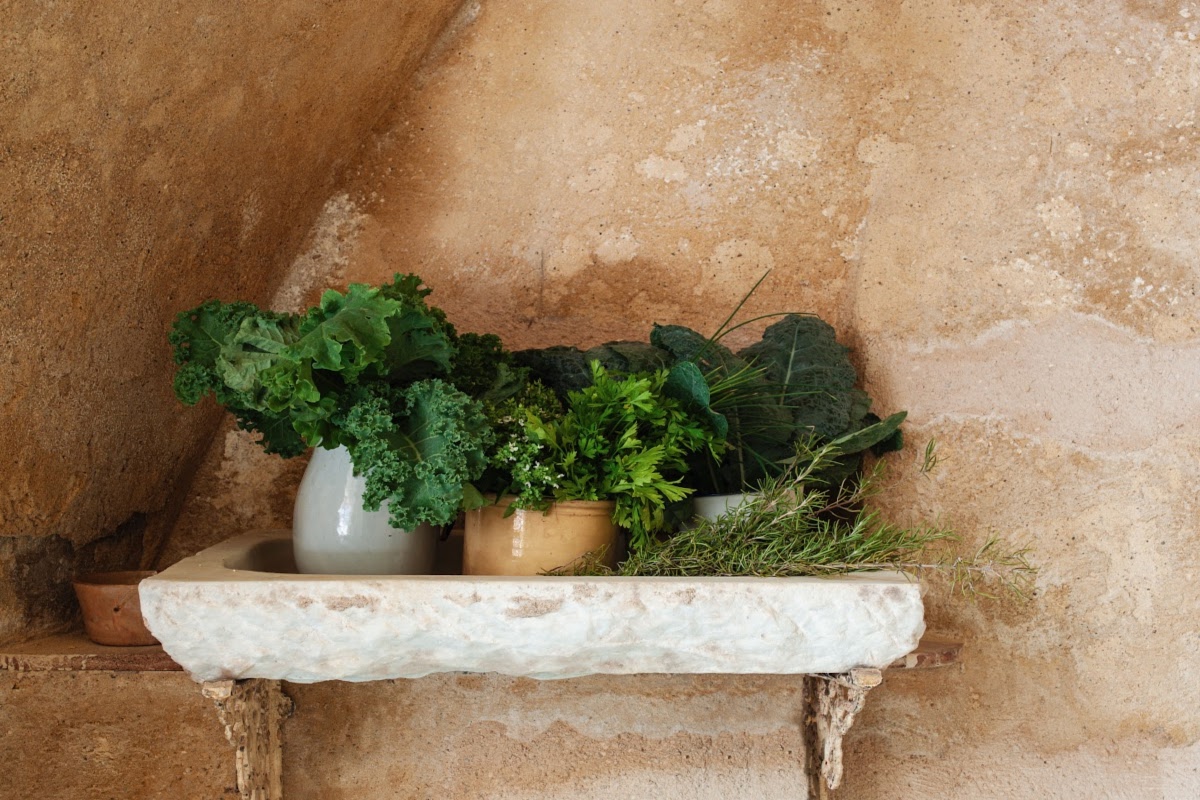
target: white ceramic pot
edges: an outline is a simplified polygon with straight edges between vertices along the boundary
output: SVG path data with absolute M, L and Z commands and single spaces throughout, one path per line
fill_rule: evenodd
M 377 512 L 363 510 L 365 478 L 354 476 L 349 452 L 343 447 L 332 450 L 315 448 L 300 485 L 295 504 L 293 523 L 293 545 L 296 563 L 300 573 L 327 574 L 427 574 L 432 573 L 437 533 L 431 526 L 423 524 L 413 531 L 399 530 L 388 525 L 388 509 L 386 501 Z
M 717 495 L 699 496 L 693 498 L 693 508 L 695 516 L 712 521 L 731 512 L 753 495 L 743 494 L 729 494 L 725 495 Z

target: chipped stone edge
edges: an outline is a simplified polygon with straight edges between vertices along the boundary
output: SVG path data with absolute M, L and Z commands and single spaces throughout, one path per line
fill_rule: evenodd
M 197 680 L 264 678 L 307 683 L 328 680 L 362 681 L 417 677 L 438 672 L 494 672 L 548 680 L 593 674 L 700 673 L 806 674 L 843 672 L 856 666 L 882 668 L 916 648 L 924 627 L 919 584 L 902 575 L 880 573 L 829 578 L 503 578 L 451 576 L 325 576 L 261 572 L 243 568 L 254 563 L 257 547 L 287 547 L 287 531 L 266 531 L 243 535 L 202 552 L 141 583 L 142 603 L 148 625 L 168 651 Z M 842 610 L 836 621 L 828 621 L 828 611 Z

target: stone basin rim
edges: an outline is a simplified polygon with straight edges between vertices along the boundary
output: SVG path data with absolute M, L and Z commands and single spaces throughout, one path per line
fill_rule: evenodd
M 495 673 L 541 679 L 561 679 L 596 674 L 826 674 L 861 667 L 882 668 L 916 648 L 925 627 L 920 583 L 906 574 L 880 572 L 818 577 L 700 577 L 311 575 L 243 569 L 247 566 L 292 569 L 289 531 L 271 530 L 246 533 L 194 555 L 142 582 L 139 588 L 146 623 L 169 655 L 197 680 L 260 678 L 308 683 L 330 680 L 363 681 L 414 678 L 441 672 Z
M 250 532 L 231 538 L 184 559 L 143 581 L 152 583 L 171 582 L 272 581 L 313 583 L 332 582 L 361 582 L 366 583 L 412 581 L 418 582 L 487 583 L 589 584 L 650 583 L 815 583 L 846 582 L 871 584 L 892 583 L 921 586 L 919 579 L 910 573 L 894 570 L 859 571 L 822 576 L 589 576 L 557 575 L 516 576 L 412 574 L 314 574 L 274 571 L 241 566 L 237 563 L 249 558 L 256 547 L 279 546 L 291 540 L 291 532 L 286 529 L 265 529 Z

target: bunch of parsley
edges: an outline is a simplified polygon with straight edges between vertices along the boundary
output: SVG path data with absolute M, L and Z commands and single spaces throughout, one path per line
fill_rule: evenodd
M 633 552 L 647 547 L 653 536 L 666 528 L 665 506 L 688 496 L 692 490 L 680 483 L 687 468 L 687 455 L 706 449 L 717 455 L 724 445 L 723 437 L 670 391 L 671 375 L 665 370 L 614 377 L 597 360 L 590 363 L 592 384 L 569 394 L 563 417 L 546 419 L 528 412 L 524 427 L 530 438 L 541 445 L 546 456 L 534 464 L 537 468 L 548 464 L 555 477 L 552 495 L 555 500 L 615 500 L 614 522 L 629 531 L 629 546 Z M 526 481 L 526 476 L 513 472 L 518 485 Z

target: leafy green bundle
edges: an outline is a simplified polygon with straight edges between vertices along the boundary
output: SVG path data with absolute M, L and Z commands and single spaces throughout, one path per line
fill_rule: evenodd
M 837 342 L 833 328 L 814 315 L 784 314 L 765 330 L 760 340 L 735 354 L 719 342 L 734 326 L 709 339 L 682 326 L 655 326 L 650 341 L 676 358 L 698 363 L 711 387 L 711 408 L 728 420 L 730 447 L 726 459 L 693 465 L 702 492 L 718 494 L 738 493 L 758 486 L 764 479 L 780 475 L 794 455 L 798 443 L 812 439 L 820 444 L 841 441 L 837 457 L 824 461 L 818 477 L 835 485 L 860 471 L 863 455 L 868 449 L 880 454 L 902 447 L 899 427 L 907 415 L 900 411 L 883 420 L 871 412 L 872 399 L 856 386 L 857 376 L 846 347 Z
M 628 530 L 631 551 L 647 548 L 653 535 L 665 528 L 664 510 L 668 504 L 685 498 L 692 490 L 680 484 L 690 454 L 703 450 L 718 454 L 724 443 L 716 431 L 685 408 L 685 403 L 668 391 L 669 373 L 663 369 L 652 373 L 633 373 L 619 379 L 608 372 L 597 360 L 590 363 L 591 385 L 569 394 L 565 413 L 560 419 L 544 418 L 527 410 L 524 427 L 530 439 L 540 445 L 544 456 L 534 467 L 550 465 L 549 487 L 543 475 L 514 470 L 514 481 L 519 485 L 541 485 L 557 500 L 615 500 L 614 522 Z
M 654 325 L 648 342 L 612 342 L 583 351 L 563 346 L 516 352 L 513 360 L 564 398 L 571 392 L 586 388 L 592 379 L 587 365 L 595 360 L 612 372 L 630 374 L 669 370 L 670 382 L 667 389 L 693 413 L 704 416 L 728 443 L 722 459 L 702 450 L 689 456 L 689 481 L 701 494 L 732 494 L 754 489 L 763 479 L 781 474 L 794 454 L 797 443 L 814 436 L 822 444 L 842 439 L 840 454 L 823 465 L 821 477 L 835 484 L 858 472 L 867 449 L 879 454 L 901 448 L 900 426 L 906 415 L 901 411 L 882 420 L 871 411 L 872 399 L 856 385 L 857 373 L 849 359 L 849 349 L 837 342 L 833 328 L 813 315 L 784 314 L 763 333 L 761 340 L 735 354 L 720 342 L 722 336 L 742 325 L 722 329 L 711 338 L 681 325 Z
M 324 293 L 318 306 L 298 315 L 265 311 L 250 303 L 210 301 L 178 315 L 169 338 L 178 367 L 174 384 L 177 397 L 190 406 L 209 394 L 236 415 L 240 427 L 261 434 L 260 444 L 269 452 L 291 458 L 311 446 L 348 447 L 357 474 L 366 475 L 365 506 L 374 511 L 388 499 L 391 525 L 409 530 L 422 522 L 445 524 L 454 520 L 470 481 L 483 472 L 490 433 L 479 404 L 442 378 L 452 373 L 456 334 L 441 311 L 426 304 L 427 290 L 416 275 L 396 275 L 393 282 L 377 288 L 353 283 L 344 295 L 332 289 Z

